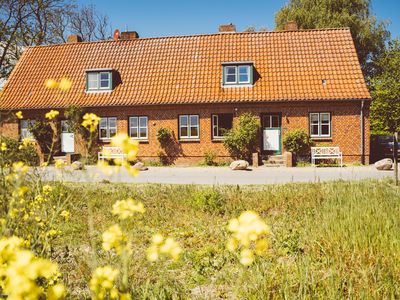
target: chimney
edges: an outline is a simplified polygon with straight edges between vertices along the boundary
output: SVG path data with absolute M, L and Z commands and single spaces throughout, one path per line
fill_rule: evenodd
M 298 26 L 296 21 L 288 21 L 285 25 L 285 29 L 283 30 L 288 31 L 296 31 L 298 30 Z
M 231 24 L 220 25 L 219 28 L 219 33 L 235 33 L 236 31 L 236 26 L 234 24 L 230 23 Z
M 67 39 L 67 43 L 78 43 L 82 42 L 82 37 L 78 36 L 80 35 L 72 34 L 74 35 L 69 35 Z
M 120 36 L 120 40 L 133 40 L 139 38 L 139 34 L 135 31 L 124 31 L 126 32 L 121 32 Z

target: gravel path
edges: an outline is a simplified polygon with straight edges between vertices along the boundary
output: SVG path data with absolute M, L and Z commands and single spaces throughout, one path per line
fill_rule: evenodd
M 141 172 L 138 177 L 131 177 L 126 171 L 122 170 L 118 173 L 111 176 L 104 175 L 96 166 L 88 166 L 84 171 L 73 171 L 69 168 L 61 172 L 53 167 L 48 167 L 41 170 L 42 175 L 45 180 L 60 180 L 75 182 L 97 182 L 104 181 L 130 183 L 154 183 L 177 184 L 205 184 L 210 185 L 217 184 L 221 185 L 225 184 L 240 185 L 263 184 L 270 184 L 296 182 L 315 182 L 337 180 L 359 180 L 369 178 L 381 179 L 381 178 L 393 176 L 393 171 L 378 171 L 372 166 L 365 166 L 325 168 L 306 167 L 292 168 L 269 168 L 265 167 L 253 168 L 247 171 L 232 171 L 227 167 L 149 167 L 149 170 Z

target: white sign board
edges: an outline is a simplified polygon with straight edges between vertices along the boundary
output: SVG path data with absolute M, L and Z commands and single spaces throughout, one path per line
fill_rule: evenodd
M 263 149 L 266 151 L 280 151 L 280 129 L 265 129 L 263 132 Z

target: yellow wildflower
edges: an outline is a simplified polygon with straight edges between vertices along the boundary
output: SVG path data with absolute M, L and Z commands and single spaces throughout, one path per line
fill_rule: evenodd
M 59 85 L 57 81 L 53 79 L 47 79 L 45 82 L 45 84 L 46 88 L 50 89 L 54 89 L 58 87 L 58 85 Z
M 42 162 L 40 166 L 43 167 L 47 167 L 48 165 L 48 163 L 47 162 L 43 162 L 43 164 Z
M 89 284 L 94 300 L 101 299 L 111 298 L 112 299 L 118 299 L 118 291 L 114 284 L 117 277 L 119 273 L 119 271 L 109 266 L 103 266 L 105 267 L 100 267 L 95 270 Z
M 23 175 L 27 173 L 29 169 L 29 167 L 24 164 L 25 163 L 18 161 L 20 162 L 17 162 L 13 163 L 13 172 L 20 175 Z
M 53 190 L 51 186 L 49 185 L 44 185 L 42 189 L 44 195 L 49 195 Z
M 120 133 L 113 137 L 111 141 L 111 145 L 116 147 L 120 147 L 123 153 L 126 154 L 128 162 L 129 161 L 134 161 L 136 158 L 138 151 L 139 142 L 136 140 L 131 139 L 128 135 L 124 133 Z
M 56 110 L 50 110 L 49 112 L 45 114 L 45 118 L 46 118 L 50 120 L 52 120 L 56 118 L 59 114 L 60 113 Z
M 96 131 L 98 124 L 100 120 L 100 117 L 93 113 L 86 113 L 83 117 L 83 119 L 82 126 L 89 130 L 91 132 L 92 132 Z
M 160 256 L 169 257 L 170 257 L 174 260 L 178 260 L 182 252 L 182 248 L 180 247 L 178 243 L 171 238 L 168 238 L 164 239 L 164 238 L 161 234 L 157 234 L 152 237 L 152 243 L 148 249 L 147 250 L 147 259 L 152 262 L 158 260 Z
M 62 78 L 59 84 L 59 89 L 63 91 L 67 91 L 71 88 L 72 84 L 72 81 L 67 78 Z
M 53 229 L 52 229 L 47 232 L 47 236 L 52 237 L 56 236 L 59 232 L 57 230 Z
M 30 138 L 24 138 L 21 144 L 20 146 L 19 144 L 19 150 L 21 150 L 25 148 L 26 148 L 31 145 L 32 142 Z
M 107 176 L 111 176 L 113 174 L 113 170 L 111 166 L 106 162 L 102 160 L 100 160 L 97 162 L 97 166 L 99 170 Z
M 240 263 L 247 266 L 253 263 L 254 259 L 254 254 L 261 255 L 265 254 L 265 253 L 268 248 L 268 243 L 265 237 L 270 234 L 268 225 L 259 216 L 255 211 L 247 211 L 242 213 L 239 217 L 231 220 L 228 225 L 228 230 L 232 233 L 232 237 L 228 241 L 226 246 L 228 250 L 233 252 L 237 249 L 241 249 L 240 256 Z
M 63 169 L 66 165 L 64 161 L 61 159 L 57 159 L 55 162 L 55 167 L 59 169 Z
M 50 300 L 64 299 L 66 295 L 66 290 L 63 284 L 56 284 L 56 285 L 49 287 L 47 294 L 47 299 Z
M 122 243 L 126 241 L 126 237 L 122 232 L 121 228 L 117 224 L 112 226 L 102 234 L 102 238 L 103 242 L 102 241 L 102 246 L 104 250 L 109 251 L 114 248 L 116 252 L 121 253 Z
M 4 142 L 2 142 L 0 146 L 0 151 L 3 152 L 7 151 L 7 144 Z
M 129 198 L 130 199 L 115 202 L 112 208 L 112 213 L 113 215 L 117 215 L 119 218 L 123 220 L 134 216 L 135 213 L 140 213 L 144 214 L 145 210 L 143 203 L 139 202 L 135 203 L 133 199 Z
M 68 220 L 70 216 L 70 214 L 67 210 L 63 210 L 60 214 L 63 218 L 64 216 L 64 220 L 67 221 L 68 221 Z
M 23 119 L 23 116 L 22 111 L 19 111 L 15 113 L 15 116 L 19 119 Z

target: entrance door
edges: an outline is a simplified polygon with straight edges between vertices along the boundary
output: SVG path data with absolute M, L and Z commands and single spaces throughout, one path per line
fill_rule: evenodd
M 65 153 L 74 153 L 74 133 L 70 132 L 73 130 L 70 130 L 69 125 L 67 121 L 63 120 L 62 122 L 61 120 L 61 151 Z
M 266 114 L 262 116 L 263 136 L 263 150 L 272 152 L 275 154 L 282 154 L 281 139 L 281 114 Z

